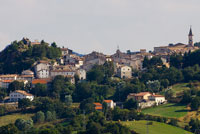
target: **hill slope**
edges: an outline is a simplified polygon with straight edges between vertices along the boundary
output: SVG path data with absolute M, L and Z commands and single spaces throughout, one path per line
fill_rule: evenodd
M 183 129 L 176 127 L 163 123 L 156 122 L 152 121 L 153 123 L 152 125 L 148 125 L 148 134 L 193 134 L 190 132 L 186 131 Z M 122 122 L 122 124 L 135 131 L 140 134 L 146 134 L 147 132 L 147 124 L 146 126 L 147 121 L 145 120 L 139 120 L 141 121 L 136 121 Z

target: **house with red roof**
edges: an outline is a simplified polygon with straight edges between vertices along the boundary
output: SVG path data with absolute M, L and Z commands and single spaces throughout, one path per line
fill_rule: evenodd
M 137 101 L 148 100 L 149 98 L 148 97 L 152 95 L 150 92 L 141 92 L 139 93 L 130 93 L 127 97 L 127 99 L 133 99 Z
M 113 100 L 104 100 L 104 101 L 107 105 L 107 106 L 112 109 L 116 106 L 116 102 L 115 104 Z
M 93 103 L 95 106 L 95 110 L 102 111 L 103 108 L 101 103 Z
M 36 79 L 32 80 L 31 85 L 33 88 L 34 88 L 36 84 L 43 84 L 47 85 L 48 88 L 49 86 L 49 81 L 50 83 L 51 79 L 46 78 L 48 79 Z
M 14 91 L 9 94 L 10 100 L 12 102 L 18 102 L 18 100 L 25 98 L 29 99 L 31 102 L 34 98 L 35 97 L 31 94 L 26 92 L 27 91 L 20 90 L 16 90 Z
M 148 97 L 150 101 L 155 101 L 156 103 L 156 105 L 163 104 L 165 102 L 166 102 L 165 96 L 160 95 L 156 95 L 154 94 Z

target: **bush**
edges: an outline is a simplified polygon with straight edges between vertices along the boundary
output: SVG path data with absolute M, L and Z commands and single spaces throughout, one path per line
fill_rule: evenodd
M 41 123 L 45 121 L 45 116 L 43 112 L 41 111 L 37 112 L 33 117 L 33 121 L 36 123 Z
M 20 130 L 22 131 L 26 131 L 32 128 L 33 126 L 33 120 L 32 119 L 28 120 L 21 119 L 17 119 L 15 122 L 15 126 Z

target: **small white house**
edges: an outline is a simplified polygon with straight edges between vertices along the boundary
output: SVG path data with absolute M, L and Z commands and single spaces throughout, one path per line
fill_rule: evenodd
M 78 69 L 76 72 L 76 73 L 78 76 L 80 80 L 85 80 L 86 78 L 86 71 L 83 69 Z
M 18 102 L 19 99 L 27 98 L 28 99 L 31 101 L 35 98 L 34 97 L 32 94 L 26 92 L 26 91 L 21 90 L 18 90 L 14 91 L 9 94 L 10 100 L 12 102 Z
M 36 64 L 34 68 L 35 68 L 35 71 L 37 78 L 49 78 L 49 74 L 50 64 L 48 61 L 41 61 L 43 60 L 40 61 Z
M 117 104 L 112 101 L 114 100 L 104 100 L 105 103 L 107 103 L 107 106 L 112 109 L 114 109 L 114 108 L 116 105 Z
M 37 78 L 49 78 L 49 69 L 43 69 L 38 71 L 37 72 Z
M 166 102 L 166 100 L 164 96 L 160 95 L 152 95 L 148 97 L 150 101 L 155 101 L 156 103 L 156 105 L 162 104 L 162 103 Z

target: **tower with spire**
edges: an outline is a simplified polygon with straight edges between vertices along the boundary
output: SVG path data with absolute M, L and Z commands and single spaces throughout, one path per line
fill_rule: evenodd
M 193 46 L 193 35 L 191 26 L 190 25 L 190 29 L 188 37 L 188 44 L 189 46 Z

